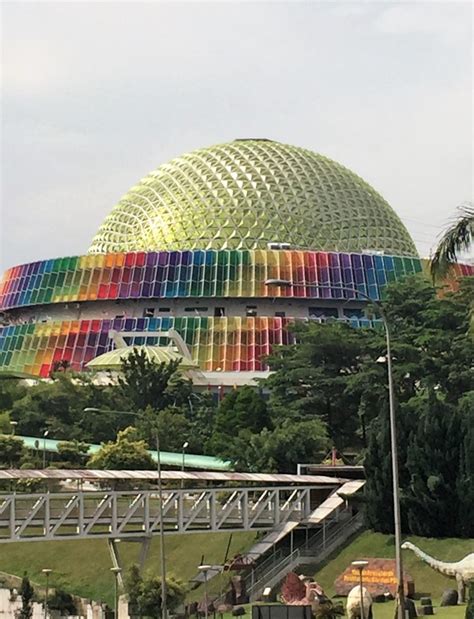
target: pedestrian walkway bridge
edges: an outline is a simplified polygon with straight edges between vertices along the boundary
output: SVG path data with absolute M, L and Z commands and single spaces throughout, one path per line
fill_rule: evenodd
M 154 471 L 78 471 L 45 469 L 38 471 L 10 470 L 0 471 L 0 482 L 12 489 L 0 494 L 0 543 L 26 541 L 95 538 L 143 539 L 158 534 L 160 529 L 160 497 L 155 485 L 158 474 Z M 335 477 L 311 475 L 266 475 L 237 473 L 163 471 L 161 475 L 163 484 L 163 528 L 165 534 L 206 532 L 267 531 L 289 524 L 308 522 L 324 500 L 344 485 L 345 481 Z M 26 479 L 38 482 L 44 487 L 40 492 L 28 493 L 13 491 L 13 486 Z

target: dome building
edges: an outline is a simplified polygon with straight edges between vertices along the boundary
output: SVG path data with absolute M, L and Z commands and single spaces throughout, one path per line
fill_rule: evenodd
M 366 182 L 339 164 L 311 151 L 262 139 L 236 141 L 191 152 L 160 166 L 127 192 L 102 223 L 86 255 L 45 260 L 9 268 L 0 284 L 0 305 L 4 326 L 0 328 L 0 372 L 7 375 L 47 377 L 57 366 L 70 366 L 78 371 L 100 366 L 100 357 L 125 346 L 166 347 L 168 355 L 179 353 L 189 367 L 200 368 L 195 379 L 203 385 L 230 386 L 249 383 L 267 374 L 265 359 L 275 345 L 292 342 L 288 326 L 297 319 L 324 321 L 328 318 L 346 320 L 355 326 L 372 325 L 364 315 L 364 295 L 380 300 L 386 283 L 423 270 L 423 266 L 410 235 L 390 205 Z M 472 273 L 472 267 L 458 265 L 458 275 Z

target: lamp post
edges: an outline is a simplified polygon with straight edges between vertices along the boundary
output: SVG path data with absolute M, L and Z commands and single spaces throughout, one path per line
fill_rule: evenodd
M 119 588 L 118 579 L 120 574 L 122 570 L 120 567 L 113 567 L 109 569 L 114 575 L 115 582 L 114 585 L 114 615 L 115 619 L 118 619 L 119 595 L 118 592 L 119 592 Z
M 42 571 L 46 578 L 45 598 L 44 609 L 44 619 L 47 619 L 48 613 L 48 607 L 49 585 L 49 576 L 52 571 L 50 568 L 43 568 Z
M 211 565 L 204 564 L 206 565 L 200 565 L 198 568 L 199 571 L 203 573 L 204 577 L 204 595 L 205 615 L 205 619 L 208 619 L 208 600 L 207 579 L 208 572 L 212 569 Z
M 364 568 L 368 565 L 368 561 L 362 560 L 355 560 L 357 561 L 352 561 L 351 565 L 359 570 L 359 575 L 360 597 L 360 619 L 365 619 L 364 599 L 363 594 L 363 582 L 362 573 Z
M 400 508 L 398 463 L 395 402 L 393 383 L 390 330 L 386 314 L 381 304 L 366 294 L 354 288 L 345 286 L 331 286 L 315 284 L 295 284 L 288 280 L 282 279 L 267 279 L 264 285 L 285 288 L 302 288 L 335 289 L 354 293 L 376 305 L 383 323 L 386 341 L 387 377 L 389 397 L 390 430 L 391 442 L 391 457 L 393 484 L 394 523 L 397 585 L 398 608 L 397 609 L 398 619 L 404 619 L 404 594 L 403 573 L 401 551 L 401 531 Z
M 49 430 L 46 430 L 43 434 L 43 469 L 47 468 L 46 467 L 46 439 L 49 434 Z
M 11 429 L 11 433 L 14 437 L 15 436 L 16 428 L 18 424 L 18 421 L 11 420 L 9 423 L 10 423 Z
M 189 442 L 187 441 L 185 441 L 182 446 L 182 465 L 181 469 L 183 474 L 185 470 L 185 454 L 186 450 L 189 446 Z M 181 488 L 184 488 L 184 479 L 182 479 L 181 482 Z
M 162 619 L 167 619 L 167 601 L 166 578 L 165 543 L 163 516 L 163 495 L 162 486 L 161 465 L 159 436 L 158 431 L 156 431 L 155 438 L 156 442 L 157 460 L 158 489 L 159 503 L 159 513 L 160 519 L 159 528 L 160 550 L 161 577 L 162 593 Z M 121 415 L 125 415 L 125 414 L 136 417 L 142 416 L 138 413 L 130 411 L 106 410 L 93 407 L 87 407 L 82 410 L 86 412 L 101 413 Z

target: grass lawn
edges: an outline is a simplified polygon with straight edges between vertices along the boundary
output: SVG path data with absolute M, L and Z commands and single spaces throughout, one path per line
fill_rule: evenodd
M 347 546 L 334 554 L 324 566 L 316 570 L 306 566 L 302 570 L 305 574 L 314 575 L 315 579 L 321 584 L 328 595 L 334 595 L 333 582 L 353 560 L 371 557 L 376 558 L 394 558 L 395 554 L 394 540 L 393 536 L 366 531 L 362 533 Z M 414 579 L 416 596 L 429 595 L 433 600 L 433 604 L 438 604 L 444 590 L 450 588 L 456 589 L 456 580 L 448 578 L 436 572 L 415 556 L 413 552 L 405 550 L 401 553 L 405 571 Z M 411 536 L 408 538 L 423 550 L 438 559 L 446 561 L 455 561 L 459 560 L 474 550 L 474 540 L 452 538 L 440 539 L 434 539 Z M 388 605 L 378 604 L 377 608 L 382 606 L 387 607 Z
M 26 571 L 33 582 L 43 586 L 45 581 L 40 569 L 47 567 L 53 570 L 51 580 L 52 586 L 60 586 L 71 592 L 84 597 L 113 603 L 113 576 L 110 570 L 111 560 L 105 539 L 77 541 L 47 542 L 25 542 L 1 545 L 0 556 L 0 571 L 20 576 Z M 204 534 L 172 535 L 166 537 L 167 571 L 186 583 L 194 576 L 200 563 L 222 564 L 230 535 L 221 533 L 202 533 Z M 329 596 L 334 596 L 333 580 L 354 560 L 369 557 L 389 558 L 394 557 L 394 537 L 370 532 L 363 532 L 344 548 L 337 552 L 321 567 L 304 566 L 301 571 L 314 577 L 323 587 Z M 439 574 L 430 568 L 409 551 L 403 551 L 404 568 L 414 578 L 417 595 L 425 594 L 431 596 L 434 605 L 438 606 L 443 591 L 448 588 L 455 588 L 455 581 Z M 413 542 L 438 559 L 450 561 L 458 560 L 474 550 L 474 540 L 446 539 L 439 540 L 410 537 Z M 256 538 L 255 533 L 233 533 L 228 557 L 246 550 L 251 547 Z M 124 569 L 138 561 L 140 545 L 132 542 L 120 542 L 119 548 Z M 153 538 L 145 569 L 150 572 L 159 573 L 159 539 Z M 393 619 L 393 604 L 375 604 L 374 615 L 376 619 Z M 229 572 L 209 581 L 209 595 L 221 592 L 229 578 Z M 439 615 L 459 619 L 463 617 L 464 607 L 436 609 Z M 202 588 L 188 593 L 187 600 L 198 600 L 202 595 Z
M 86 598 L 104 601 L 111 604 L 113 600 L 114 577 L 110 570 L 112 564 L 106 540 L 102 539 L 93 540 L 46 542 L 26 542 L 2 544 L 0 551 L 0 571 L 20 576 L 26 571 L 33 582 L 44 587 L 44 577 L 41 573 L 41 569 L 46 567 L 53 570 L 50 580 L 53 586 L 62 587 L 68 591 Z M 197 572 L 197 566 L 203 563 L 222 564 L 229 539 L 229 534 L 217 533 L 201 533 L 203 534 L 168 535 L 165 542 L 168 573 L 187 583 Z M 255 539 L 255 533 L 240 533 L 233 533 L 229 553 L 230 557 L 251 547 Z M 124 569 L 138 561 L 140 544 L 129 542 L 121 542 L 118 546 Z M 155 537 L 152 542 L 144 570 L 156 573 L 160 571 L 159 550 L 159 540 Z

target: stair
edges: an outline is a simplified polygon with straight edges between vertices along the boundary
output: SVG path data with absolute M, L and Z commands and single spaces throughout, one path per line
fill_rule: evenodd
M 320 564 L 359 530 L 363 528 L 363 515 L 359 513 L 354 516 L 346 518 L 342 517 L 327 523 L 305 543 L 286 555 L 281 550 L 273 554 L 265 561 L 259 564 L 249 575 L 246 579 L 246 589 L 251 601 L 259 599 L 266 587 L 272 587 L 279 583 L 288 573 L 305 564 Z

